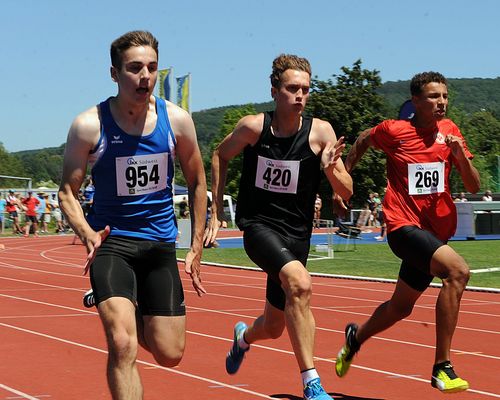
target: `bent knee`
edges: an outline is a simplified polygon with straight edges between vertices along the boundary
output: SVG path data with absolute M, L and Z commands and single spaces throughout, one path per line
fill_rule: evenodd
M 448 283 L 465 286 L 470 278 L 470 270 L 466 262 L 461 256 L 457 256 L 447 267 L 443 275 L 442 279 Z
M 310 275 L 306 272 L 297 276 L 293 276 L 283 283 L 283 287 L 288 299 L 309 299 L 312 294 L 312 283 Z
M 448 272 L 448 276 L 444 279 L 451 283 L 461 286 L 465 286 L 468 282 L 470 278 L 470 268 L 464 263 L 456 266 Z
M 179 349 L 172 349 L 167 352 L 163 351 L 164 352 L 153 352 L 153 356 L 158 364 L 164 367 L 174 367 L 180 364 L 184 353 L 184 349 L 177 348 Z
M 414 304 L 415 303 L 398 303 L 394 301 L 390 301 L 389 303 L 389 307 L 392 314 L 399 320 L 405 319 L 406 318 L 410 316 L 413 310 Z
M 110 356 L 118 360 L 134 359 L 137 353 L 138 345 L 137 338 L 123 331 L 124 332 L 114 332 L 107 335 L 108 348 Z
M 470 277 L 470 271 L 465 259 L 448 246 L 443 246 L 437 250 L 434 255 L 431 264 L 431 273 L 443 280 L 443 283 L 464 286 L 466 285 Z

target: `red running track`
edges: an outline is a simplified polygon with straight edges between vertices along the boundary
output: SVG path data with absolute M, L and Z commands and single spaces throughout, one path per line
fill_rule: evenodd
M 5 249 L 0 251 L 0 352 L 2 359 L 0 370 L 0 399 L 58 399 L 67 400 L 110 399 L 105 378 L 106 347 L 103 332 L 96 311 L 83 308 L 81 301 L 82 295 L 89 287 L 88 277 L 81 276 L 85 253 L 83 245 L 70 245 L 72 236 L 51 236 L 34 239 L 14 238 L 2 239 Z M 142 350 L 139 354 L 138 365 L 145 388 L 145 399 L 277 399 L 300 400 L 302 391 L 296 364 L 287 336 L 253 345 L 239 373 L 233 377 L 225 374 L 224 361 L 232 340 L 232 327 L 239 319 L 248 323 L 261 313 L 264 305 L 265 277 L 264 273 L 228 268 L 203 267 L 204 286 L 210 293 L 199 299 L 191 287 L 189 278 L 182 273 L 188 307 L 187 322 L 187 345 L 184 358 L 179 367 L 170 369 L 157 366 L 150 355 Z M 334 359 L 343 342 L 343 327 L 350 321 L 361 322 L 392 293 L 393 285 L 389 284 L 314 277 L 313 311 L 316 321 L 316 364 L 325 388 L 336 399 L 365 400 L 438 399 L 444 396 L 430 386 L 429 381 L 434 351 L 434 305 L 438 291 L 430 288 L 419 301 L 412 315 L 392 328 L 367 342 L 345 378 L 336 378 L 334 371 Z M 500 369 L 500 296 L 492 293 L 465 292 L 460 317 L 453 344 L 453 362 L 458 373 L 470 382 L 472 388 L 468 392 L 451 396 L 456 399 L 479 399 L 500 398 L 498 373 Z

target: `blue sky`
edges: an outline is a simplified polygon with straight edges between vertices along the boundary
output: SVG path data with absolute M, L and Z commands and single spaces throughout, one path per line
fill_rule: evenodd
M 0 140 L 8 152 L 57 146 L 65 142 L 69 126 L 77 114 L 115 93 L 116 89 L 109 76 L 109 45 L 117 37 L 132 29 L 149 29 L 160 41 L 160 68 L 173 67 L 175 76 L 192 73 L 192 111 L 227 105 L 270 101 L 269 78 L 272 60 L 280 53 L 293 53 L 309 58 L 316 77 L 326 80 L 360 58 L 364 68 L 379 70 L 383 81 L 406 80 L 419 71 L 436 70 L 451 78 L 479 77 L 494 78 L 500 75 L 499 27 L 500 3 L 496 0 L 443 0 L 439 1 L 421 0 L 410 3 L 403 0 L 351 1 L 347 0 L 289 1 L 260 0 L 162 1 L 153 2 L 122 0 L 72 0 L 2 0 L 0 32 L 2 38 L 0 70 L 2 94 L 0 98 Z

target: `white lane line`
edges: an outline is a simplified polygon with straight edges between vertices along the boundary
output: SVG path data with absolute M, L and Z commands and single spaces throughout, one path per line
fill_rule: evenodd
M 186 377 L 198 380 L 218 386 L 249 394 L 256 397 L 274 400 L 274 398 L 266 395 L 222 382 L 181 371 L 177 369 L 163 367 L 159 365 L 138 359 L 136 362 L 143 365 L 159 369 Z M 8 324 L 0 323 L 0 326 L 20 331 L 38 336 L 68 344 L 101 353 L 107 354 L 107 351 L 102 349 L 58 337 L 27 329 Z M 30 397 L 26 398 L 30 400 L 37 400 L 36 398 Z

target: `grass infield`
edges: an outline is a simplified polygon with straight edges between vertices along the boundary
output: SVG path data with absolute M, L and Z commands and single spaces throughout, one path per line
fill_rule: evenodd
M 348 275 L 392 279 L 397 279 L 400 264 L 400 260 L 392 253 L 387 243 L 381 244 L 368 244 L 358 245 L 356 249 L 351 248 L 346 251 L 343 245 L 334 245 L 334 259 L 314 259 L 318 257 L 324 257 L 326 253 L 317 253 L 312 245 L 308 266 L 308 271 L 329 274 Z M 449 242 L 450 246 L 465 258 L 472 272 L 476 270 L 499 269 L 494 271 L 472 273 L 468 285 L 477 287 L 500 288 L 500 240 L 482 240 L 478 241 L 461 241 Z M 247 257 L 244 249 L 226 248 L 204 249 L 202 261 L 241 266 L 255 267 L 254 263 Z M 187 251 L 183 249 L 177 249 L 177 256 L 183 259 Z M 436 278 L 434 282 L 441 282 Z

